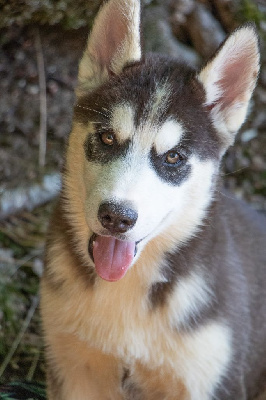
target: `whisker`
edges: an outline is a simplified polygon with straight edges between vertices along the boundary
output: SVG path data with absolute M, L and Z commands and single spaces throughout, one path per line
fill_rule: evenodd
M 76 108 L 77 107 L 91 111 L 92 111 L 101 115 L 102 115 L 107 118 L 110 116 L 106 114 L 97 110 L 87 107 L 79 105 L 80 104 L 76 104 Z
M 104 124 L 100 121 L 93 121 L 89 120 L 88 123 L 97 124 L 103 125 Z M 76 122 L 76 124 L 83 126 L 84 126 L 84 123 L 82 122 Z M 107 130 L 107 128 L 103 126 L 103 128 L 106 128 Z
M 235 197 L 233 195 L 231 196 L 228 195 L 223 192 L 222 192 L 217 189 L 215 189 L 215 192 L 219 193 L 221 195 L 226 198 L 233 200 L 235 200 Z
M 111 114 L 111 111 L 105 107 L 101 107 L 101 109 L 106 111 L 108 116 L 109 115 Z M 98 103 L 95 103 L 95 105 L 98 105 Z
M 243 167 L 234 171 L 224 174 L 221 174 L 221 176 L 226 176 L 231 175 L 238 172 L 248 168 L 248 166 L 244 166 L 246 167 Z

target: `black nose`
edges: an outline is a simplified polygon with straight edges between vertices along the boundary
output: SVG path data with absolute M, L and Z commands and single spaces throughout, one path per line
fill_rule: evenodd
M 100 205 L 98 213 L 98 218 L 104 228 L 108 229 L 112 233 L 124 233 L 130 229 L 134 226 L 137 220 L 138 216 L 137 212 L 131 208 L 129 208 L 127 203 L 104 202 Z

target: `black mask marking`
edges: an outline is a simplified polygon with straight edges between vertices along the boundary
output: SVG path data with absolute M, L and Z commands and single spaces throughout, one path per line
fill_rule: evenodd
M 155 149 L 153 147 L 150 154 L 150 163 L 157 173 L 162 180 L 170 184 L 175 186 L 179 186 L 189 175 L 191 170 L 191 167 L 187 160 L 185 156 L 176 164 L 169 164 L 165 162 L 166 154 L 158 155 Z
M 84 147 L 87 160 L 97 163 L 102 163 L 102 164 L 110 162 L 115 160 L 121 157 L 125 156 L 128 151 L 130 144 L 130 140 L 127 140 L 121 144 L 117 142 L 114 134 L 114 140 L 112 145 L 105 144 L 101 138 L 101 134 L 107 131 L 111 133 L 110 129 L 104 130 L 105 129 L 100 129 L 95 133 L 88 134 L 86 141 L 84 143 Z

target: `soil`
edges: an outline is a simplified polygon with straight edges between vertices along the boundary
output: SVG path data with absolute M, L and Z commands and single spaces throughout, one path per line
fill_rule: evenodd
M 44 27 L 40 28 L 30 27 L 24 29 L 13 27 L 2 32 L 1 39 L 3 44 L 0 48 L 0 89 L 2 94 L 0 101 L 0 174 L 1 188 L 12 188 L 27 182 L 35 180 L 47 170 L 57 170 L 61 168 L 64 145 L 71 126 L 72 108 L 74 100 L 74 88 L 76 80 L 78 62 L 85 44 L 87 35 L 86 29 L 71 31 L 64 31 L 57 27 Z M 37 63 L 37 54 L 39 50 L 36 44 L 36 36 L 40 34 L 45 68 L 46 93 L 47 101 L 47 142 L 46 165 L 44 171 L 38 164 L 40 120 L 40 100 L 39 73 Z

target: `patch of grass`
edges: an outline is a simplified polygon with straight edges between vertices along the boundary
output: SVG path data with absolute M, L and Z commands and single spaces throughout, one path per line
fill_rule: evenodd
M 43 25 L 47 24 L 51 25 L 60 24 L 66 29 L 76 29 L 82 26 L 88 25 L 102 1 L 100 0 L 77 0 L 74 2 L 70 0 L 52 0 L 32 1 L 22 0 L 18 2 L 17 0 L 10 0 L 4 3 L 6 4 L 2 7 L 0 19 L 0 28 L 4 28 L 9 26 L 12 24 L 16 24 L 23 26 L 34 23 Z
M 243 20 L 243 22 L 250 21 L 254 21 L 256 25 L 259 29 L 261 21 L 266 21 L 266 15 L 260 10 L 258 6 L 254 1 L 250 0 L 241 0 L 240 14 Z
M 36 210 L 32 213 L 26 212 L 0 223 L 0 382 L 5 383 L 16 380 L 32 379 L 42 381 L 44 380 L 44 362 L 39 313 L 37 305 L 38 301 L 39 281 L 41 272 L 43 251 L 49 213 L 52 205 L 47 205 Z

